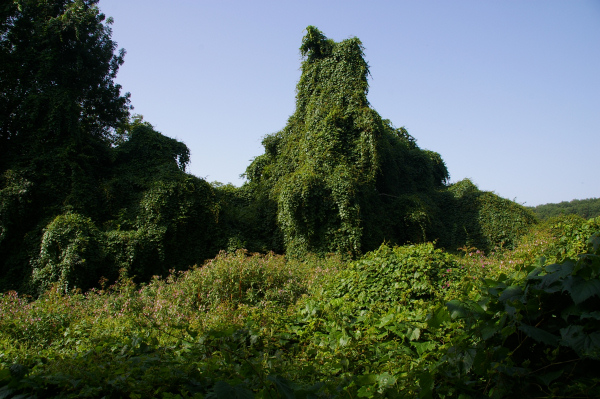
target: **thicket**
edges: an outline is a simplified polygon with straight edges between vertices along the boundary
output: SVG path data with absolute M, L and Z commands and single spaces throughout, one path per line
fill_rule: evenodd
M 358 38 L 335 42 L 310 25 L 301 43 L 302 71 L 296 94 L 296 110 L 282 130 L 263 139 L 265 153 L 255 158 L 245 172 L 248 182 L 241 187 L 207 182 L 184 172 L 191 156 L 185 144 L 162 135 L 140 116 L 132 116 L 128 95 L 113 81 L 125 55 L 111 39 L 110 22 L 99 11 L 96 0 L 13 0 L 0 6 L 0 291 L 0 393 L 0 397 L 322 398 L 326 397 L 599 397 L 600 380 L 594 373 L 600 359 L 600 220 L 569 216 L 539 223 L 530 209 L 477 188 L 469 179 L 449 185 L 449 175 L 440 154 L 417 147 L 415 137 L 381 117 L 367 102 L 369 68 Z
M 204 266 L 139 285 L 126 279 L 101 290 L 64 294 L 54 286 L 36 300 L 11 292 L 0 295 L 0 393 L 5 397 L 131 397 L 194 398 L 441 397 L 571 397 L 594 398 L 600 394 L 600 379 L 595 371 L 600 364 L 600 219 L 565 218 L 536 227 L 512 249 L 487 255 L 480 251 L 450 254 L 434 248 L 430 243 L 393 247 L 385 245 L 356 261 L 314 257 L 304 261 L 273 254 L 223 253 Z
M 354 37 L 337 43 L 325 37 L 317 28 L 309 26 L 300 48 L 303 57 L 302 74 L 296 88 L 296 109 L 284 129 L 263 139 L 265 153 L 255 158 L 244 174 L 249 182 L 243 189 L 252 191 L 270 213 L 271 231 L 281 232 L 286 253 L 300 256 L 309 252 L 322 253 L 334 252 L 355 256 L 378 247 L 382 242 L 395 243 L 438 241 L 441 246 L 455 249 L 462 246 L 474 246 L 486 250 L 499 246 L 510 246 L 535 220 L 533 214 L 521 206 L 489 192 L 481 192 L 468 179 L 448 187 L 449 172 L 439 154 L 418 147 L 415 139 L 403 128 L 396 128 L 371 108 L 367 100 L 369 67 L 364 58 L 362 42 Z
M 500 197 L 492 192 L 485 192 L 478 189 L 476 185 L 467 178 L 449 186 L 447 190 L 438 193 L 438 203 L 443 212 L 438 216 L 443 228 L 439 235 L 438 244 L 450 250 L 463 247 L 491 251 L 498 249 L 514 247 L 520 237 L 529 231 L 530 227 L 537 222 L 535 215 L 528 209 L 512 201 Z
M 375 247 L 385 240 L 400 242 L 423 240 L 431 208 L 436 206 L 428 197 L 448 179 L 446 167 L 438 154 L 418 149 L 414 139 L 402 128 L 396 129 L 369 106 L 367 99 L 369 68 L 363 57 L 363 47 L 359 39 L 353 38 L 337 43 L 327 38 L 316 28 L 309 26 L 299 51 L 304 57 L 301 76 L 297 85 L 296 110 L 283 130 L 263 138 L 265 153 L 255 159 L 245 172 L 250 186 L 261 197 L 275 205 L 277 224 L 283 235 L 286 253 L 300 255 L 310 252 L 322 253 L 335 252 L 353 256 Z
M 533 218 L 520 206 L 490 193 L 483 193 L 467 180 L 447 187 L 449 175 L 440 154 L 417 147 L 416 140 L 403 128 L 396 128 L 371 108 L 367 100 L 369 70 L 359 38 L 335 42 L 310 25 L 301 43 L 302 73 L 297 86 L 296 110 L 282 131 L 264 137 L 265 154 L 256 157 L 246 170 L 247 183 L 242 188 L 208 182 L 185 173 L 190 151 L 184 144 L 161 134 L 139 116 L 131 116 L 129 98 L 113 80 L 126 54 L 111 39 L 110 21 L 100 13 L 96 0 L 13 0 L 0 13 L 0 175 L 0 288 L 40 294 L 56 283 L 61 290 L 97 288 L 99 281 L 131 276 L 136 282 L 147 281 L 154 275 L 166 275 L 170 269 L 182 270 L 215 256 L 221 250 L 273 251 L 295 255 L 338 253 L 352 259 L 384 243 L 397 244 L 433 241 L 449 249 L 472 245 L 484 250 L 513 244 Z
M 121 87 L 113 82 L 124 55 L 123 49 L 115 54 L 116 43 L 111 40 L 110 20 L 106 21 L 93 0 L 59 1 L 14 0 L 0 6 L 0 290 L 17 289 L 21 292 L 40 293 L 56 282 L 65 292 L 75 287 L 85 290 L 97 285 L 102 278 L 114 281 L 120 276 L 136 276 L 136 281 L 148 281 L 153 274 L 166 275 L 170 269 L 183 269 L 216 255 L 219 245 L 211 240 L 218 220 L 218 208 L 213 188 L 205 181 L 185 173 L 190 151 L 184 144 L 162 135 L 140 117 L 130 117 L 129 94 L 121 94 Z

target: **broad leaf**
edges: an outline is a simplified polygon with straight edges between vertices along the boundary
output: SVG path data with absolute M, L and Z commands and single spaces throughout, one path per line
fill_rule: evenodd
M 552 372 L 547 373 L 543 375 L 537 377 L 544 385 L 549 386 L 551 382 L 555 380 L 560 377 L 563 373 L 565 369 L 559 369 L 559 370 Z
M 266 378 L 273 382 L 281 396 L 286 399 L 294 399 L 295 397 L 294 390 L 289 381 L 278 375 L 270 375 Z
M 376 378 L 380 389 L 384 389 L 393 386 L 396 382 L 396 378 L 392 375 L 387 372 L 383 372 L 385 373 L 379 374 Z
M 518 299 L 518 297 L 522 295 L 522 287 L 513 285 L 505 289 L 499 297 L 499 300 L 502 301 L 513 300 Z
M 572 282 L 574 283 L 570 287 L 569 292 L 574 302 L 578 304 L 583 302 L 589 298 L 595 295 L 600 297 L 600 280 L 596 279 L 590 280 L 578 279 Z
M 600 332 L 594 332 L 590 334 L 585 333 L 583 326 L 575 325 L 571 325 L 560 330 L 562 337 L 561 344 L 574 349 L 581 357 L 589 357 L 598 360 L 600 359 Z
M 559 339 L 558 337 L 542 329 L 524 324 L 521 324 L 518 328 L 522 331 L 528 336 L 532 338 L 536 341 L 552 346 L 558 345 Z
M 446 305 L 452 319 L 459 318 L 465 318 L 472 315 L 473 313 L 480 314 L 485 313 L 484 309 L 476 303 L 472 302 L 463 302 L 459 300 L 450 300 Z

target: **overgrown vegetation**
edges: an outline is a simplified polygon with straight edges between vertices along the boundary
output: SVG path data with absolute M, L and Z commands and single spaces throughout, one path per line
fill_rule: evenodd
M 350 397 L 599 397 L 600 379 L 594 374 L 600 360 L 600 220 L 567 215 L 537 224 L 533 211 L 489 192 L 480 191 L 469 179 L 448 185 L 449 174 L 440 155 L 418 147 L 414 136 L 381 117 L 367 102 L 368 67 L 359 38 L 335 42 L 310 25 L 299 49 L 304 58 L 296 98 L 296 110 L 282 130 L 263 139 L 265 153 L 255 158 L 246 171 L 247 183 L 241 187 L 207 182 L 184 172 L 190 156 L 186 145 L 161 134 L 140 116 L 130 116 L 129 95 L 113 82 L 125 52 L 116 53 L 110 29 L 95 0 L 13 0 L 0 7 L 0 292 L 0 397 L 323 398 Z
M 106 289 L 64 294 L 54 286 L 36 300 L 9 291 L 0 297 L 0 364 L 0 392 L 7 397 L 26 395 L 73 397 L 148 397 L 247 398 L 370 397 L 597 397 L 600 393 L 600 380 L 595 372 L 600 362 L 600 278 L 600 219 L 564 218 L 535 228 L 513 249 L 487 255 L 480 251 L 449 254 L 436 249 L 429 243 L 397 247 L 383 246 L 356 261 L 346 262 L 337 257 L 296 260 L 273 254 L 223 253 L 202 267 L 139 285 L 125 279 Z
M 123 63 L 124 51 L 114 54 L 116 44 L 111 39 L 110 23 L 98 10 L 96 0 L 56 0 L 50 1 L 17 0 L 1 5 L 0 13 L 0 290 L 17 289 L 21 292 L 40 293 L 56 282 L 65 292 L 75 287 L 86 290 L 97 285 L 102 277 L 114 281 L 120 276 L 135 276 L 136 281 L 148 281 L 153 274 L 166 275 L 169 269 L 185 269 L 218 253 L 219 245 L 211 240 L 217 227 L 218 211 L 214 190 L 208 183 L 184 172 L 189 159 L 189 150 L 184 144 L 160 134 L 139 116 L 130 117 L 129 94 L 121 95 L 121 87 L 113 82 L 119 67 Z
M 428 217 L 435 205 L 429 198 L 448 178 L 446 167 L 438 154 L 420 149 L 404 128 L 396 129 L 369 106 L 367 99 L 369 67 L 363 57 L 363 46 L 356 37 L 337 43 L 327 38 L 317 29 L 309 25 L 300 50 L 304 58 L 301 77 L 297 85 L 296 110 L 283 130 L 263 138 L 265 154 L 256 158 L 246 171 L 250 187 L 276 204 L 277 222 L 283 234 L 286 252 L 301 255 L 311 251 L 319 253 L 335 252 L 354 255 L 377 246 L 386 239 L 394 242 L 423 241 Z
M 3 57 L 0 135 L 3 145 L 0 194 L 0 287 L 38 295 L 56 282 L 65 293 L 73 288 L 91 289 L 102 279 L 133 278 L 137 282 L 148 281 L 154 275 L 166 276 L 170 269 L 183 270 L 214 256 L 221 250 L 273 251 L 299 257 L 312 253 L 336 253 L 351 259 L 379 247 L 381 243 L 398 244 L 434 241 L 448 250 L 470 245 L 483 250 L 512 245 L 535 219 L 523 206 L 480 191 L 469 180 L 446 186 L 449 175 L 440 154 L 417 147 L 416 140 L 403 128 L 396 128 L 370 107 L 367 98 L 369 72 L 361 42 L 355 37 L 336 43 L 310 25 L 299 49 L 304 58 L 296 98 L 296 110 L 283 130 L 263 138 L 264 152 L 246 168 L 247 183 L 242 188 L 208 182 L 185 173 L 190 151 L 184 144 L 161 134 L 140 116 L 130 116 L 129 94 L 120 95 L 120 87 L 113 82 L 125 53 L 113 54 L 116 45 L 110 38 L 110 24 L 98 10 L 96 0 L 54 0 L 46 2 L 14 0 L 3 9 L 0 51 Z M 49 56 L 36 57 L 40 51 Z

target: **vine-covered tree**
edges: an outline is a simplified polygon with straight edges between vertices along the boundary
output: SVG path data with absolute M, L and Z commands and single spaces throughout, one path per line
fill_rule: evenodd
M 301 254 L 308 251 L 356 254 L 379 245 L 384 240 L 395 242 L 425 239 L 435 205 L 430 199 L 430 193 L 443 185 L 448 178 L 447 170 L 438 153 L 421 150 L 404 128 L 396 129 L 371 108 L 367 99 L 369 67 L 364 57 L 362 44 L 358 38 L 351 38 L 337 43 L 327 38 L 315 27 L 309 25 L 300 48 L 303 57 L 302 74 L 297 86 L 296 109 L 283 130 L 265 137 L 263 141 L 265 153 L 254 160 L 245 173 L 250 185 L 276 205 L 277 223 L 283 233 L 286 249 L 290 254 Z
M 99 11 L 96 0 L 13 0 L 0 4 L 0 289 L 15 288 L 39 292 L 56 283 L 64 290 L 92 287 L 103 277 L 114 279 L 121 273 L 146 281 L 153 275 L 187 267 L 214 255 L 216 250 L 211 240 L 217 221 L 217 209 L 212 188 L 203 180 L 184 173 L 190 154 L 185 144 L 164 136 L 139 117 L 129 120 L 129 94 L 122 95 L 120 86 L 114 82 L 119 67 L 123 62 L 124 50 L 115 53 L 116 44 L 111 38 L 110 21 Z
M 42 230 L 35 227 L 66 207 L 89 213 L 101 209 L 101 193 L 97 182 L 109 165 L 111 144 L 116 136 L 116 128 L 127 119 L 130 110 L 128 94 L 122 95 L 120 86 L 113 81 L 123 60 L 124 50 L 115 55 L 116 44 L 111 38 L 110 22 L 99 11 L 96 0 L 13 0 L 3 2 L 0 8 L 0 172 L 2 176 L 0 200 L 0 271 L 21 269 L 15 265 L 24 263 L 27 255 L 22 253 L 23 243 L 30 240 L 37 241 Z

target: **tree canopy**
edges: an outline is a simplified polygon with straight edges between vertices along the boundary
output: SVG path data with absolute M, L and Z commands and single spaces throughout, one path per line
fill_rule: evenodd
M 571 201 L 565 201 L 554 204 L 544 204 L 531 208 L 540 219 L 543 220 L 562 215 L 568 215 L 573 214 L 578 215 L 586 219 L 596 217 L 600 215 L 600 198 L 591 198 L 589 199 L 585 199 L 579 200 L 575 199 Z

